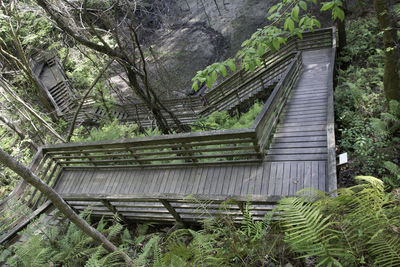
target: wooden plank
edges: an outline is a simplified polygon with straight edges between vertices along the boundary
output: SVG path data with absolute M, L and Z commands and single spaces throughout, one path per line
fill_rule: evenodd
M 319 176 L 319 162 L 315 161 L 312 162 L 311 171 L 311 187 L 314 189 L 318 190 L 319 186 L 319 180 L 318 182 Z
M 161 170 L 155 170 L 155 173 L 153 177 L 151 177 L 150 182 L 151 180 L 150 186 L 148 190 L 149 193 L 154 192 L 155 187 L 157 183 L 159 183 L 160 176 L 161 176 L 163 171 Z
M 273 141 L 277 143 L 283 143 L 302 142 L 311 142 L 326 141 L 326 136 L 322 136 L 322 135 L 320 136 L 314 136 L 296 137 L 288 137 L 274 138 Z
M 124 189 L 124 188 L 128 187 L 129 184 L 132 183 L 132 178 L 134 177 L 134 173 L 133 173 L 126 171 L 124 172 L 120 172 L 120 174 L 118 177 L 118 184 L 115 190 L 118 193 L 122 193 Z
M 166 185 L 163 191 L 163 192 L 168 193 L 172 191 L 173 189 L 173 187 L 172 187 L 175 179 L 176 179 L 176 174 L 178 174 L 178 170 L 176 169 L 171 169 L 167 180 L 166 183 Z M 147 171 L 146 169 L 145 171 Z
M 245 175 L 243 166 L 240 166 L 237 170 L 237 175 L 235 184 L 234 195 L 240 195 L 241 193 L 243 181 L 244 179 L 244 175 Z
M 298 163 L 296 162 L 290 162 L 290 174 L 289 191 L 289 195 L 293 196 L 296 194 L 297 190 L 297 186 L 299 178 L 298 177 L 298 173 L 297 169 L 298 167 Z
M 308 154 L 322 154 L 320 153 L 326 154 L 327 152 L 327 148 L 325 147 L 317 147 L 315 148 L 287 148 L 269 149 L 268 151 L 268 155 L 289 155 Z
M 183 194 L 190 194 L 192 191 L 196 178 L 197 169 L 193 168 L 189 168 L 189 175 L 187 180 L 186 187 L 184 189 Z
M 275 142 L 270 145 L 270 150 L 272 149 L 291 148 L 325 148 L 325 150 L 327 146 L 327 142 L 325 141 L 317 141 L 313 142 L 297 142 L 279 143 L 275 143 Z
M 286 162 L 282 164 L 284 164 L 283 171 L 283 175 L 282 188 L 281 195 L 284 196 L 289 196 L 290 192 L 290 182 L 291 168 L 291 164 L 290 162 Z
M 310 188 L 312 187 L 311 178 L 312 178 L 311 176 L 311 172 L 312 162 L 308 161 L 309 162 L 305 162 L 305 166 L 304 181 L 304 188 Z
M 240 194 L 243 195 L 249 195 L 250 193 L 249 188 L 250 190 L 250 184 L 252 179 L 253 179 L 251 171 L 251 166 L 244 166 L 243 169 L 243 176 L 241 189 Z
M 326 135 L 326 131 L 311 131 L 309 132 L 289 132 L 277 133 L 274 135 L 278 138 L 283 137 L 299 137 L 316 136 L 324 136 Z
M 93 179 L 94 179 L 94 176 L 95 172 L 92 172 L 88 170 L 88 174 L 87 178 L 85 175 L 85 178 L 86 182 L 83 187 L 82 185 L 82 190 L 80 190 L 84 193 L 88 193 Z
M 261 189 L 261 195 L 268 195 L 269 186 L 271 178 L 271 163 L 269 162 L 264 162 L 263 165 L 263 177 Z
M 203 170 L 205 170 L 205 168 L 199 167 L 196 170 L 196 174 L 194 183 L 193 187 L 191 191 L 191 193 L 197 193 L 199 189 L 200 185 L 200 184 L 202 177 Z
M 103 185 L 102 192 L 103 193 L 110 192 L 109 190 L 113 185 L 115 181 L 118 174 L 118 172 L 111 172 L 107 180 L 106 179 L 106 183 Z M 126 186 L 125 188 L 127 188 Z
M 255 182 L 255 185 L 253 193 L 256 194 L 261 194 L 262 185 L 263 181 L 263 177 L 264 165 L 265 163 L 258 165 L 256 169 L 256 174 L 257 178 Z
M 272 196 L 270 195 L 274 195 L 276 179 L 277 169 L 277 163 L 275 162 L 271 162 L 271 167 L 270 174 L 269 178 L 268 191 L 267 195 Z
M 226 195 L 229 194 L 229 190 L 232 179 L 232 177 L 234 173 L 234 168 L 235 167 L 231 166 L 233 165 L 225 167 L 227 168 L 225 176 L 223 180 L 222 188 L 221 193 L 222 195 Z
M 227 194 L 234 195 L 235 187 L 237 182 L 238 176 L 238 171 L 239 173 L 237 166 L 233 166 L 232 169 L 231 176 L 230 178 L 228 190 Z
M 179 190 L 178 192 L 184 194 L 185 194 L 185 191 L 189 181 L 191 173 L 191 169 L 187 168 L 185 168 L 184 171 L 183 179 L 182 179 Z
M 326 120 L 326 116 L 315 116 L 317 117 L 303 118 L 289 118 L 284 120 L 285 123 L 296 122 L 308 122 L 317 121 Z
M 114 173 L 116 174 L 113 182 L 108 189 L 108 192 L 113 193 L 118 193 L 119 188 L 122 183 L 122 178 L 129 174 L 127 170 L 115 170 Z M 133 181 L 126 187 L 128 187 L 128 191 L 131 192 L 132 188 L 131 190 L 134 181 Z
M 257 172 L 258 166 L 250 166 L 250 179 L 248 183 L 247 190 L 248 194 L 253 194 L 255 190 L 256 183 L 258 178 L 257 176 Z
M 272 161 L 270 162 L 277 161 L 322 161 L 322 160 L 326 161 L 327 159 L 327 154 L 303 154 L 299 155 L 267 155 L 265 159 L 267 161 Z
M 165 191 L 166 185 L 168 182 L 168 177 L 171 171 L 170 169 L 166 169 L 163 173 L 162 178 L 162 180 L 161 180 L 159 185 L 157 189 L 157 186 L 155 191 L 160 193 L 167 192 Z
M 297 192 L 302 189 L 304 189 L 305 170 L 305 162 L 298 162 L 297 165 L 297 177 L 296 192 Z
M 325 174 L 327 173 L 326 166 L 327 165 L 326 162 L 321 161 L 317 163 L 319 164 L 318 168 L 318 189 L 322 191 L 327 191 L 326 184 L 327 175 Z
M 122 192 L 126 193 L 130 193 L 134 192 L 135 188 L 138 184 L 138 178 L 140 174 L 140 171 L 138 170 L 132 171 L 127 170 L 123 171 L 126 172 L 126 176 L 122 176 L 123 174 L 123 172 L 121 172 L 121 177 L 119 181 L 121 181 L 126 186 L 124 186 L 119 190 Z
M 222 192 L 226 178 L 226 175 L 229 167 L 225 166 L 224 167 L 220 167 L 220 170 L 217 184 L 215 189 L 214 194 L 222 194 Z
M 210 182 L 209 194 L 216 194 L 217 188 L 218 183 L 220 179 L 221 167 L 215 167 L 211 183 Z
M 284 169 L 284 163 L 277 163 L 276 162 L 277 168 L 275 179 L 275 184 L 274 195 L 281 195 L 282 193 L 282 188 Z
M 289 132 L 298 132 L 317 131 L 326 131 L 326 126 L 322 124 L 321 125 L 303 126 L 294 126 L 278 127 L 276 132 L 278 133 Z
M 208 169 L 207 176 L 204 185 L 203 190 L 203 194 L 210 194 L 211 187 L 215 174 L 216 170 L 217 169 L 213 167 Z
M 326 120 L 320 120 L 320 121 L 302 122 L 295 122 L 285 123 L 283 122 L 279 123 L 279 127 L 285 127 L 300 126 L 304 126 L 321 125 L 326 125 Z

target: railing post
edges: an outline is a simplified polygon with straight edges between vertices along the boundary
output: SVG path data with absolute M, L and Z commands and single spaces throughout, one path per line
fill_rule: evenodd
M 178 213 L 176 211 L 171 205 L 168 200 L 164 199 L 159 199 L 159 200 L 163 205 L 170 213 L 173 216 L 177 223 L 179 223 L 183 225 L 184 223 L 182 219 Z
M 104 206 L 117 216 L 117 218 L 124 222 L 126 224 L 128 224 L 128 222 L 126 218 L 120 214 L 120 213 L 108 200 L 102 199 L 101 201 Z

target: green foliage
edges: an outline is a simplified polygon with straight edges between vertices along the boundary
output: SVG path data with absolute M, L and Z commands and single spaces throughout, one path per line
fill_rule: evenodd
M 0 136 L 1 142 L 0 147 L 5 151 L 22 163 L 26 165 L 30 162 L 33 156 L 28 143 L 31 140 L 27 139 L 20 141 L 19 137 L 8 129 L 4 127 L 0 127 Z M 1 165 L 0 168 L 0 200 L 11 192 L 14 187 L 20 180 L 19 176 L 9 169 Z
M 252 71 L 261 66 L 265 53 L 272 51 L 278 51 L 282 45 L 286 44 L 287 39 L 291 36 L 297 36 L 301 38 L 303 32 L 309 30 L 313 31 L 316 28 L 321 28 L 320 22 L 308 12 L 309 6 L 317 4 L 316 0 L 284 0 L 272 6 L 268 12 L 268 25 L 262 28 L 257 29 L 250 38 L 242 43 L 242 49 L 238 51 L 235 57 L 222 62 L 215 63 L 198 72 L 192 80 L 193 82 L 192 89 L 197 91 L 204 82 L 210 89 L 217 79 L 219 74 L 225 77 L 227 66 L 234 72 L 236 64 L 246 71 Z M 341 0 L 335 0 L 322 3 L 321 11 L 331 11 L 333 20 L 340 19 L 342 22 L 344 19 L 344 13 Z M 284 25 L 282 27 L 276 25 Z
M 9 267 L 18 266 L 30 266 L 34 267 L 41 266 L 49 266 L 50 263 L 55 266 L 124 266 L 124 262 L 119 252 L 110 253 L 101 246 L 97 245 L 92 238 L 87 236 L 73 224 L 62 219 L 56 226 L 48 225 L 48 220 L 45 220 L 45 214 L 40 219 L 30 224 L 24 233 L 26 240 L 22 243 L 17 243 L 2 252 L 0 258 L 0 263 L 7 263 Z M 148 226 L 140 227 L 142 230 L 137 231 L 137 237 L 133 238 L 129 231 L 119 223 L 114 223 L 101 219 L 97 224 L 96 229 L 106 236 L 110 240 L 129 255 L 133 260 L 134 266 L 149 266 L 160 240 L 159 234 L 146 234 Z M 140 243 L 136 243 L 132 240 L 141 240 Z M 89 216 L 86 216 L 86 220 L 90 220 Z
M 247 203 L 244 212 L 245 220 L 239 225 L 234 222 L 234 218 L 229 216 L 222 216 L 212 219 L 204 221 L 202 230 L 180 229 L 175 231 L 167 237 L 163 245 L 164 252 L 154 266 L 276 266 L 280 263 L 285 263 L 288 259 L 283 256 L 286 252 L 286 247 L 282 242 L 282 237 L 278 232 L 274 231 L 271 223 L 272 213 L 268 213 L 262 222 L 259 221 L 255 222 L 252 217 L 250 203 Z M 231 202 L 227 202 L 221 206 L 221 210 L 226 205 L 235 204 Z
M 28 52 L 32 49 L 42 48 L 46 48 L 55 43 L 57 32 L 50 22 L 35 5 L 30 5 L 26 3 L 23 3 L 16 2 L 13 4 L 3 6 L 11 11 L 12 16 L 9 16 L 0 9 L 0 43 L 3 45 L 7 45 L 6 50 L 13 48 L 15 49 L 13 42 L 13 31 L 21 42 L 24 47 Z M 15 29 L 11 32 L 10 24 Z
M 252 105 L 248 111 L 239 115 L 239 114 L 232 117 L 226 110 L 221 112 L 217 111 L 212 114 L 208 117 L 197 121 L 192 128 L 193 131 L 213 130 L 226 129 L 249 128 L 253 123 L 253 122 L 261 110 L 263 106 L 263 102 L 257 102 Z
M 138 128 L 136 124 L 123 124 L 117 120 L 113 120 L 112 122 L 105 124 L 99 128 L 93 128 L 88 132 L 84 132 L 87 130 L 82 127 L 75 129 L 74 134 L 75 135 L 71 138 L 71 142 L 88 142 L 108 140 L 112 140 L 145 136 L 154 136 L 161 135 L 161 132 L 157 129 L 153 130 L 149 129 L 144 133 L 139 133 Z
M 303 257 L 315 257 L 319 266 L 398 266 L 400 262 L 400 237 L 399 233 L 400 221 L 399 196 L 395 196 L 389 193 L 385 193 L 382 180 L 369 176 L 360 176 L 355 178 L 361 184 L 348 188 L 339 189 L 337 197 L 331 198 L 326 196 L 321 192 L 316 192 L 315 195 L 283 199 L 279 204 L 278 210 L 281 215 L 281 221 L 285 234 L 285 240 L 290 246 L 293 251 L 298 253 Z
M 373 16 L 349 22 L 347 26 L 347 39 L 348 43 L 339 59 L 339 64 L 345 64 L 352 63 L 344 70 L 339 70 L 339 79 L 335 94 L 335 111 L 339 127 L 340 138 L 337 139 L 341 151 L 349 152 L 351 158 L 350 165 L 354 174 L 364 173 L 368 175 L 383 176 L 386 182 L 391 186 L 398 186 L 397 178 L 388 172 L 384 162 L 389 161 L 396 162 L 396 158 L 400 150 L 399 122 L 400 116 L 399 103 L 393 101 L 388 104 L 383 96 L 383 51 L 375 48 L 380 46 L 380 34 L 377 21 Z

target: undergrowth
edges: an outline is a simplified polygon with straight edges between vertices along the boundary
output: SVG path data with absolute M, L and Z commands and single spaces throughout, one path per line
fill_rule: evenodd
M 335 106 L 336 120 L 338 124 L 338 139 L 339 153 L 348 152 L 350 156 L 350 170 L 343 169 L 340 176 L 342 185 L 351 184 L 350 177 L 361 174 L 372 175 L 378 177 L 384 176 L 388 185 L 393 188 L 400 186 L 399 174 L 394 166 L 399 165 L 400 143 L 400 103 L 393 101 L 387 104 L 383 92 L 383 73 L 384 51 L 378 47 L 383 47 L 382 41 L 382 34 L 379 30 L 375 17 L 369 16 L 348 22 L 347 29 L 347 45 L 339 58 L 339 64 L 343 67 L 338 73 L 338 83 L 335 94 Z

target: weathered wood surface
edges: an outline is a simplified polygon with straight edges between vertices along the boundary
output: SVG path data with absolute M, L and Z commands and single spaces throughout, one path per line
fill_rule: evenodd
M 269 161 L 281 161 L 314 160 L 326 162 L 328 157 L 327 142 L 327 133 L 326 128 L 327 122 L 328 88 L 331 89 L 328 83 L 331 75 L 329 68 L 331 61 L 331 48 L 303 51 L 303 57 L 304 71 L 296 87 L 293 91 L 286 105 L 285 110 L 281 117 L 280 122 L 272 140 L 271 147 L 267 153 L 266 159 Z
M 334 70 L 335 48 L 335 32 L 329 28 L 311 33 L 305 33 L 302 40 L 289 40 L 287 44 L 288 51 L 302 48 L 303 72 L 299 52 L 288 64 L 252 127 L 248 129 L 226 130 L 100 142 L 81 144 L 70 144 L 52 145 L 40 148 L 30 167 L 43 181 L 56 188 L 77 210 L 83 210 L 89 205 L 94 208 L 92 214 L 100 216 L 115 213 L 124 218 L 138 220 L 180 221 L 194 221 L 221 213 L 220 205 L 224 200 L 235 199 L 235 203 L 226 204 L 223 214 L 233 215 L 235 220 L 241 220 L 244 203 L 249 199 L 252 203 L 251 212 L 255 219 L 262 219 L 265 213 L 283 196 L 289 196 L 304 188 L 312 188 L 330 192 L 336 188 L 332 79 Z M 0 215 L 5 214 L 8 201 L 15 200 L 23 204 L 20 212 L 26 207 L 35 210 L 47 200 L 36 190 L 23 182 L 6 200 L 0 203 Z M 26 217 L 17 212 L 2 222 L 7 223 L 7 229 L 23 226 Z M 250 91 L 259 89 L 251 85 Z M 264 158 L 264 147 L 268 149 Z M 240 79 L 239 73 L 235 79 Z
M 220 213 L 233 215 L 236 220 L 243 219 L 240 208 L 249 199 L 252 203 L 251 212 L 255 219 L 261 219 L 265 212 L 273 207 L 273 203 L 283 196 L 294 196 L 299 190 L 310 188 L 328 192 L 331 186 L 328 178 L 327 117 L 328 92 L 331 72 L 331 48 L 303 51 L 304 70 L 300 76 L 298 83 L 292 91 L 282 114 L 276 131 L 263 162 L 259 163 L 229 163 L 219 162 L 217 166 L 195 165 L 190 167 L 156 168 L 100 168 L 94 166 L 90 168 L 70 167 L 64 168 L 61 179 L 56 188 L 76 209 L 83 210 L 90 204 L 94 215 L 112 215 L 107 208 L 101 203 L 100 199 L 107 199 L 124 218 L 136 220 L 175 221 L 181 222 L 197 220 Z M 229 199 L 235 199 L 240 204 L 228 205 L 225 211 L 218 210 L 220 203 Z M 189 194 L 200 201 L 191 199 L 184 201 Z

